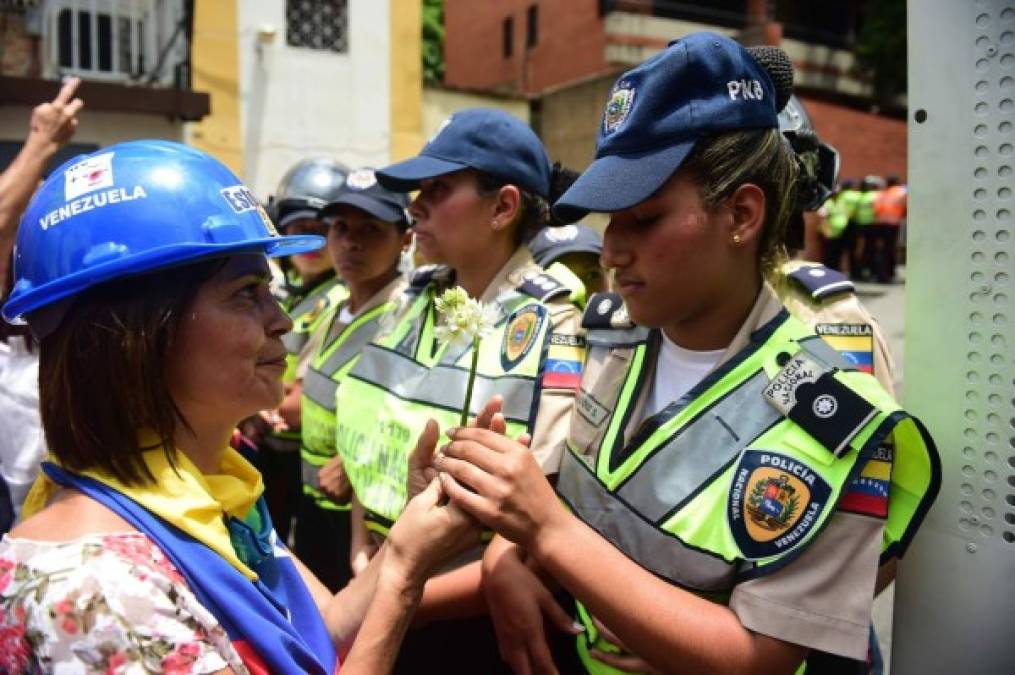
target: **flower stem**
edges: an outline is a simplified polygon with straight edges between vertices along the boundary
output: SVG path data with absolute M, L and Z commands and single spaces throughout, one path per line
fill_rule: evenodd
M 464 405 L 462 411 L 460 421 L 460 426 L 464 427 L 467 425 L 469 413 L 478 363 L 478 353 L 480 341 L 478 336 L 473 338 L 472 345 L 472 358 Z

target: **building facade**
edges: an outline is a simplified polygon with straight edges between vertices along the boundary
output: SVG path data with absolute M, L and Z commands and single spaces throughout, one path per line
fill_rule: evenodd
M 615 76 L 663 49 L 670 40 L 693 32 L 707 30 L 730 36 L 746 44 L 778 44 L 794 61 L 796 88 L 823 138 L 837 147 L 842 155 L 842 177 L 857 177 L 870 173 L 906 176 L 904 97 L 887 107 L 875 103 L 873 82 L 860 70 L 852 49 L 867 3 L 863 0 L 833 0 L 823 3 L 770 2 L 766 0 L 713 0 L 709 2 L 681 2 L 674 0 L 506 0 L 495 3 L 479 3 L 468 0 L 445 0 L 445 82 L 446 86 L 526 96 L 533 101 L 533 123 L 553 154 L 579 168 L 591 161 L 599 115 Z

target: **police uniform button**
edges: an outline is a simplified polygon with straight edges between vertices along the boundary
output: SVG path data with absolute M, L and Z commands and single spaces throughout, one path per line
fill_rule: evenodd
M 779 352 L 776 357 L 776 363 L 781 367 L 786 365 L 792 356 L 787 352 Z

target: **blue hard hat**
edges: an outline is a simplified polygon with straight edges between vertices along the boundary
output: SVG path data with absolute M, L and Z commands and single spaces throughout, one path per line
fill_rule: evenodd
M 614 212 L 630 208 L 651 196 L 676 172 L 700 140 L 712 135 L 740 129 L 778 128 L 775 86 L 766 70 L 741 46 L 731 39 L 703 31 L 671 42 L 666 49 L 621 76 L 612 89 L 598 133 L 596 159 L 553 206 L 556 215 L 566 221 L 575 221 L 589 212 Z
M 117 144 L 68 161 L 49 176 L 32 199 L 22 219 L 15 247 L 13 290 L 2 311 L 9 322 L 102 283 L 200 259 L 243 250 L 260 251 L 269 256 L 290 255 L 322 247 L 325 239 L 317 236 L 279 236 L 261 205 L 247 187 L 223 164 L 201 151 L 169 141 L 144 140 Z
M 475 169 L 496 177 L 545 198 L 549 196 L 552 168 L 544 146 L 533 130 L 522 121 L 500 110 L 480 108 L 458 111 L 444 121 L 439 129 L 416 157 L 378 170 L 377 177 L 380 183 L 390 190 L 407 192 L 418 188 L 422 180 L 469 168 Z

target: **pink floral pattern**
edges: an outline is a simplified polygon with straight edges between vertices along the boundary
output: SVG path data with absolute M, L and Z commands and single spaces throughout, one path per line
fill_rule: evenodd
M 65 672 L 111 675 L 155 672 L 170 675 L 184 675 L 215 672 L 228 667 L 238 674 L 248 672 L 220 625 L 196 598 L 175 566 L 149 538 L 139 532 L 105 535 L 91 535 L 68 542 L 43 542 L 5 537 L 0 544 L 0 673 Z

